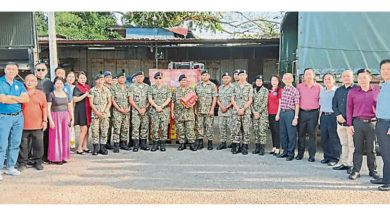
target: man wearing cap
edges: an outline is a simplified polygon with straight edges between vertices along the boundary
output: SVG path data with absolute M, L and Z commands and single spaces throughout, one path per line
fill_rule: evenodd
M 146 151 L 150 149 L 147 145 L 147 141 L 149 124 L 149 117 L 147 112 L 149 105 L 148 98 L 148 94 L 151 87 L 143 82 L 145 77 L 144 76 L 144 72 L 140 71 L 134 74 L 136 82 L 131 88 L 130 93 L 129 100 L 130 98 L 130 103 L 133 107 L 132 112 L 132 127 L 133 125 L 132 134 L 133 142 L 134 146 L 133 148 L 133 152 L 137 152 L 139 148 Z
M 168 138 L 168 129 L 169 115 L 170 117 L 168 105 L 171 101 L 172 95 L 170 88 L 165 84 L 163 83 L 162 74 L 161 72 L 157 72 L 154 76 L 155 84 L 152 85 L 148 95 L 149 102 L 151 106 L 150 112 L 151 116 L 152 126 L 152 130 L 153 146 L 150 151 L 155 151 L 159 149 L 162 151 L 165 151 L 165 142 Z
M 201 74 L 202 81 L 198 83 L 195 87 L 195 93 L 197 94 L 198 98 L 195 109 L 195 113 L 197 116 L 196 126 L 197 130 L 197 139 L 195 145 L 198 150 L 203 148 L 203 140 L 206 131 L 206 137 L 208 140 L 208 151 L 213 149 L 212 143 L 213 135 L 214 113 L 214 109 L 216 104 L 217 96 L 217 89 L 215 84 L 210 81 L 210 75 L 207 70 L 203 70 Z
M 112 117 L 111 118 L 113 107 L 111 102 L 111 106 L 109 111 L 110 113 L 109 119 L 107 139 L 107 144 L 106 142 L 107 149 L 113 149 L 113 146 L 111 145 L 112 129 L 113 128 L 112 123 L 113 123 L 112 120 L 113 120 Z M 111 88 L 113 84 L 113 79 L 112 74 L 110 71 L 106 71 L 103 73 L 104 81 L 104 86 L 109 89 L 110 93 L 111 92 Z
M 256 149 L 251 153 L 255 154 L 264 155 L 267 135 L 268 123 L 268 89 L 263 86 L 263 74 L 258 74 L 255 79 L 255 86 L 252 105 L 251 104 L 251 109 L 253 116 L 253 126 L 254 130 L 255 142 Z
M 110 114 L 111 100 L 111 94 L 108 88 L 104 86 L 103 75 L 97 74 L 94 79 L 95 79 L 96 86 L 91 89 L 88 96 L 90 104 L 92 110 L 91 119 L 91 124 L 93 144 L 93 150 L 92 155 L 97 155 L 99 151 L 103 155 L 108 155 L 108 151 L 106 150 L 107 136 L 108 126 Z
M 233 119 L 234 126 L 233 135 L 234 133 L 233 140 L 232 153 L 235 154 L 239 153 L 241 151 L 245 156 L 248 152 L 248 148 L 250 135 L 251 119 L 251 111 L 250 107 L 252 103 L 253 99 L 253 89 L 252 85 L 247 82 L 247 74 L 245 70 L 240 70 L 238 74 L 239 74 L 239 83 L 234 87 L 233 94 L 231 98 L 232 103 L 234 108 Z M 239 146 L 242 138 L 242 147 Z M 241 136 L 241 128 L 243 136 Z
M 118 84 L 110 86 L 110 89 L 112 97 L 112 103 L 113 107 L 112 114 L 113 136 L 114 147 L 113 152 L 115 153 L 119 153 L 119 148 L 125 150 L 131 150 L 127 145 L 129 125 L 130 106 L 129 101 L 129 96 L 130 92 L 129 87 L 125 85 L 126 78 L 125 73 L 118 73 L 116 77 L 118 80 Z
M 233 79 L 234 79 L 232 83 L 231 82 L 232 88 L 239 84 L 239 75 L 240 69 L 235 69 L 232 74 L 233 75 Z M 232 126 L 231 129 L 232 132 L 233 130 L 234 125 L 235 127 L 234 123 L 231 123 L 231 127 Z M 231 143 L 228 147 L 228 148 L 232 148 L 233 143 Z M 241 133 L 241 129 L 240 132 L 241 138 L 243 134 Z M 233 137 L 233 133 L 231 133 L 232 138 Z M 232 107 L 232 112 L 234 111 Z M 230 151 L 233 152 L 233 149 Z M 232 119 L 233 118 L 229 119 L 232 120 Z M 240 147 L 239 149 L 241 149 Z
M 7 164 L 6 162 L 7 170 L 5 174 L 16 176 L 21 174 L 15 168 L 16 161 L 19 153 L 19 147 L 21 140 L 24 124 L 24 118 L 22 112 L 22 103 L 26 103 L 29 102 L 29 97 L 23 84 L 15 79 L 15 77 L 19 72 L 17 63 L 8 63 L 4 68 L 5 75 L 0 78 L 0 132 L 0 180 L 2 180 L 3 167 L 6 153 L 7 153 Z
M 181 103 L 180 99 L 185 96 L 188 92 L 192 91 L 194 92 L 193 88 L 189 86 L 186 76 L 184 74 L 180 75 L 178 80 L 181 86 L 177 88 L 173 91 L 172 99 L 171 112 L 171 117 L 175 120 L 175 124 L 177 129 L 179 144 L 180 144 L 178 150 L 181 151 L 186 149 L 185 143 L 187 142 L 190 146 L 190 150 L 195 151 L 198 149 L 194 145 L 195 139 L 195 135 L 194 131 L 195 121 L 194 106 L 185 106 Z
M 221 143 L 217 148 L 217 150 L 227 149 L 227 143 L 226 143 L 228 138 L 227 135 L 229 129 L 230 136 L 229 140 L 230 139 L 231 141 L 232 134 L 232 130 L 230 127 L 232 123 L 231 124 L 232 110 L 233 106 L 231 101 L 231 97 L 233 92 L 233 86 L 231 83 L 231 76 L 229 76 L 229 73 L 223 73 L 221 76 L 223 84 L 223 85 L 219 87 L 218 93 L 218 97 L 217 101 L 219 108 L 218 116 L 220 135 L 220 139 Z

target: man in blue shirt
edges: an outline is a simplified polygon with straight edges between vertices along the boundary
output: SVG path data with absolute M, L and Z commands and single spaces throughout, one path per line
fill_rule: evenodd
M 25 103 L 29 101 L 29 97 L 23 84 L 15 79 L 15 77 L 18 73 L 18 65 L 15 63 L 8 63 L 5 68 L 5 75 L 0 78 L 0 132 L 0 180 L 3 180 L 2 173 L 5 158 L 5 154 L 7 151 L 7 170 L 5 174 L 16 176 L 21 174 L 20 172 L 14 168 L 16 163 L 19 152 L 19 148 L 24 125 L 24 120 L 22 112 L 22 107 L 21 103 Z
M 383 168 L 383 178 L 375 180 L 371 180 L 371 183 L 378 184 L 385 184 L 377 188 L 381 191 L 390 191 L 390 59 L 386 59 L 380 63 L 381 75 L 384 82 L 381 89 L 377 99 L 376 114 L 377 119 L 376 128 L 376 134 L 379 145 L 382 158 L 384 163 Z

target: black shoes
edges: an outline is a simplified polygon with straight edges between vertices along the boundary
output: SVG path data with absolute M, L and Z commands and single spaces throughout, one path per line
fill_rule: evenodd
M 130 151 L 132 149 L 127 146 L 126 141 L 120 141 L 120 149 L 127 151 Z
M 220 150 L 228 148 L 227 147 L 227 146 L 226 142 L 221 142 L 220 144 L 216 149 L 216 150 Z
M 105 148 L 105 144 L 100 144 L 100 149 L 99 153 L 103 155 L 107 155 L 108 153 L 107 149 Z
M 151 152 L 154 152 L 158 150 L 158 145 L 157 141 L 153 141 L 153 146 L 152 144 Z
M 133 148 L 133 152 L 138 152 L 139 148 L 139 139 L 134 139 L 133 141 L 134 147 Z
M 140 149 L 145 151 L 149 151 L 150 149 L 147 145 L 147 140 L 145 139 L 140 139 L 140 144 L 139 145 Z
M 113 153 L 114 152 L 115 153 L 119 153 L 119 143 L 114 143 Z
M 308 161 L 311 162 L 315 162 L 315 158 L 311 157 L 309 157 Z
M 376 179 L 370 180 L 370 183 L 375 184 L 384 184 L 384 182 L 383 178 L 380 178 Z
M 353 172 L 349 175 L 349 179 L 354 180 L 355 180 L 360 177 L 360 173 L 358 172 Z
M 375 179 L 380 179 L 380 177 L 377 172 L 378 171 L 372 171 L 374 172 L 370 172 L 369 175 L 369 176 L 374 178 Z
M 208 140 L 208 148 L 206 149 L 210 150 L 213 150 L 212 140 Z M 203 141 L 202 140 L 202 142 L 203 142 Z
M 160 150 L 161 151 L 163 152 L 166 151 L 165 144 L 165 140 L 160 140 L 158 143 Z
M 197 149 L 193 143 L 191 143 L 190 146 L 190 150 L 193 151 L 197 151 Z
M 93 144 L 93 148 L 92 155 L 97 155 L 99 150 L 99 144 Z
M 343 164 L 342 165 L 335 167 L 331 168 L 334 170 L 347 170 L 348 168 L 349 167 Z
M 291 161 L 295 158 L 292 156 L 288 156 L 287 158 L 286 156 L 286 161 Z
M 242 149 L 242 153 L 243 155 L 247 155 L 248 153 L 248 144 L 243 144 Z
M 326 164 L 330 162 L 328 159 L 324 159 L 320 161 L 322 165 L 323 164 Z
M 260 143 L 255 143 L 255 150 L 251 153 L 254 154 L 259 154 L 260 152 Z
M 352 165 L 351 167 L 350 165 L 347 169 L 347 174 L 351 174 L 353 169 Z
M 260 144 L 260 150 L 259 155 L 262 156 L 265 154 L 265 145 L 264 144 Z
M 107 141 L 106 145 L 106 149 L 112 150 L 115 148 L 110 144 L 111 142 L 112 141 Z
M 182 151 L 182 150 L 186 149 L 186 147 L 184 143 L 180 143 L 178 150 L 178 151 Z
M 129 151 L 132 150 L 133 144 L 133 140 L 130 139 L 127 146 L 129 149 Z
M 204 148 L 203 139 L 199 139 L 197 140 L 198 142 L 197 150 L 200 150 Z
M 283 153 L 281 154 L 280 154 L 276 157 L 279 158 L 286 158 L 287 156 L 287 154 Z
M 41 165 L 43 164 L 37 163 L 36 164 L 35 163 L 33 167 L 37 170 L 42 170 L 45 168 Z M 19 171 L 20 171 L 20 170 L 19 169 Z
M 377 188 L 380 190 L 381 191 L 390 191 L 390 184 L 386 184 Z
M 295 159 L 298 160 L 302 160 L 303 159 L 303 155 L 297 155 Z
M 337 163 L 333 161 L 331 161 L 326 164 L 329 166 L 335 166 Z

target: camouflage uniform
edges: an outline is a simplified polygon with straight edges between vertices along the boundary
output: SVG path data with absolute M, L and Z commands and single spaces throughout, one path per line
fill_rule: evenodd
M 112 139 L 114 143 L 118 143 L 122 141 L 126 142 L 128 140 L 129 124 L 129 120 L 130 114 L 124 114 L 120 112 L 114 107 L 113 106 L 112 115 L 112 122 L 114 130 Z M 111 86 L 111 88 L 112 100 L 122 109 L 128 109 L 130 105 L 129 102 L 129 93 L 130 95 L 129 87 L 125 85 L 122 87 L 118 84 Z
M 249 144 L 250 135 L 251 121 L 251 108 L 246 108 L 245 111 L 244 115 L 241 116 L 240 117 L 235 109 L 233 109 L 233 114 L 232 121 L 234 125 L 233 130 L 233 143 L 240 143 L 241 139 L 242 139 L 243 144 Z M 235 102 L 238 106 L 239 108 L 243 108 L 246 102 L 248 102 L 250 97 L 253 97 L 253 89 L 252 85 L 247 82 L 246 82 L 242 88 L 239 83 L 234 87 L 233 91 L 233 95 Z M 241 127 L 242 129 L 243 137 L 241 134 Z
M 206 130 L 206 137 L 209 141 L 213 139 L 213 128 L 214 116 L 210 116 L 209 113 L 213 102 L 213 98 L 218 96 L 217 91 L 216 85 L 210 81 L 206 84 L 203 82 L 198 83 L 195 87 L 195 91 L 198 97 L 197 106 L 197 120 L 196 124 L 197 132 L 197 139 L 203 139 L 205 135 L 204 136 Z
M 253 94 L 254 92 L 253 101 L 251 107 L 252 113 L 254 112 L 258 112 L 260 116 L 258 120 L 253 117 L 253 124 L 255 140 L 255 143 L 266 144 L 266 139 L 267 135 L 266 132 L 268 128 L 268 89 L 266 89 L 263 85 L 257 93 L 256 89 L 254 89 Z
M 232 130 L 230 126 L 231 126 L 232 108 L 228 109 L 228 111 L 224 113 L 223 114 L 220 107 L 219 109 L 218 116 L 219 124 L 220 136 L 220 140 L 221 142 L 225 142 L 227 141 L 227 137 L 228 129 L 230 134 L 232 137 Z M 218 94 L 219 100 L 226 108 L 231 102 L 231 98 L 233 91 L 234 87 L 231 83 L 230 86 L 226 88 L 225 87 L 224 85 L 220 86 L 219 89 Z
M 110 118 L 109 116 L 108 128 L 107 133 L 108 131 L 107 138 L 107 144 L 110 145 L 109 147 L 108 145 L 109 149 L 111 146 L 112 134 L 112 130 L 113 126 L 112 127 L 113 121 L 112 123 L 113 118 L 111 117 L 112 115 L 113 105 L 111 105 L 109 112 Z M 111 90 L 112 86 L 104 83 L 104 87 L 106 87 L 111 93 Z
M 138 111 L 134 108 L 132 108 L 132 138 L 137 140 L 138 139 L 145 139 L 145 141 L 148 137 L 149 122 L 149 118 L 148 111 L 145 112 L 144 116 L 141 116 Z M 130 96 L 132 96 L 135 103 L 141 109 L 146 107 L 148 103 L 148 97 L 150 86 L 144 83 L 143 83 L 142 87 L 138 85 L 138 83 L 131 87 L 130 88 Z
M 100 120 L 94 111 L 92 111 L 91 116 L 91 124 L 92 134 L 93 144 L 105 144 L 107 141 L 107 133 L 109 124 L 110 112 L 108 111 L 105 118 L 101 119 Z M 103 86 L 102 90 L 100 91 L 97 86 L 94 86 L 90 91 L 88 97 L 89 99 L 93 98 L 93 103 L 96 109 L 100 112 L 104 111 L 104 110 L 108 104 L 107 99 L 111 97 L 111 93 L 110 92 L 107 88 Z M 100 137 L 100 142 L 99 140 Z
M 161 140 L 165 140 L 164 141 L 168 139 L 168 125 L 170 113 L 168 106 L 165 106 L 161 112 L 157 112 L 155 108 L 151 106 L 150 112 L 152 124 L 152 136 L 153 140 L 157 141 L 161 139 Z M 172 94 L 168 86 L 166 85 L 162 85 L 160 89 L 156 84 L 155 84 L 150 87 L 150 89 L 148 97 L 152 99 L 156 105 L 161 106 L 168 98 L 172 98 Z M 159 133 L 159 129 L 160 131 L 160 136 Z
M 175 123 L 177 130 L 179 143 L 182 144 L 186 143 L 186 139 L 188 143 L 193 144 L 195 141 L 194 127 L 195 125 L 195 117 L 194 113 L 193 108 L 191 108 L 187 109 L 180 101 L 180 100 L 187 92 L 191 90 L 193 91 L 193 88 L 189 87 L 188 87 L 184 90 L 180 87 L 179 87 L 174 90 L 172 97 L 172 102 L 174 103 L 174 107 Z

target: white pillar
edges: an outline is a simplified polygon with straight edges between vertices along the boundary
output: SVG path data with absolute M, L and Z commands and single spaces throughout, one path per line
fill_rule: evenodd
M 49 43 L 49 50 L 50 68 L 50 72 L 51 80 L 54 80 L 55 76 L 55 68 L 59 67 L 58 66 L 57 59 L 57 48 L 56 39 L 55 20 L 55 13 L 53 12 L 48 12 L 48 23 Z

